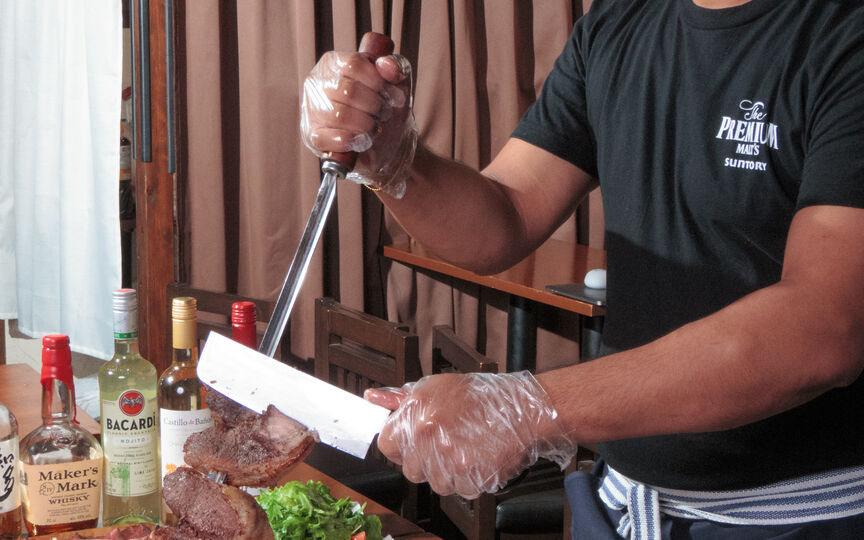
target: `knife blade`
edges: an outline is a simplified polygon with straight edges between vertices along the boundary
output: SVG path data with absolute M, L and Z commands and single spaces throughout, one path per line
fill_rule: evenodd
M 198 361 L 197 371 L 199 379 L 205 384 L 251 410 L 262 414 L 271 403 L 283 413 L 317 432 L 322 442 L 362 459 L 366 455 L 375 435 L 379 433 L 391 411 L 238 343 L 215 332 L 210 332 Z

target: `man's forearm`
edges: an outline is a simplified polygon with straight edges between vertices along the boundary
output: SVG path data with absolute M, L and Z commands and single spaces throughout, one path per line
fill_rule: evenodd
M 844 326 L 818 316 L 823 323 L 811 326 L 801 312 L 790 307 L 808 303 L 794 287 L 777 285 L 756 292 L 710 316 L 682 327 L 647 345 L 582 364 L 540 374 L 537 378 L 550 396 L 568 430 L 577 441 L 599 441 L 673 433 L 701 432 L 728 429 L 762 419 L 801 404 L 832 388 L 850 383 L 860 372 L 861 354 L 853 352 L 861 340 L 844 330 Z
M 421 146 L 413 162 L 405 196 L 401 201 L 382 194 L 381 199 L 407 232 L 426 247 L 450 263 L 484 274 L 500 272 L 516 263 L 529 254 L 572 214 L 576 206 L 596 184 L 595 180 L 572 164 L 548 152 L 519 139 L 511 138 L 482 173 L 456 162 L 439 157 Z
M 417 148 L 405 196 L 397 201 L 382 192 L 380 196 L 389 210 L 406 231 L 426 248 L 451 263 L 484 274 L 514 264 L 524 256 L 519 247 L 525 241 L 520 218 L 502 186 L 474 169 L 454 161 L 436 155 L 421 145 Z

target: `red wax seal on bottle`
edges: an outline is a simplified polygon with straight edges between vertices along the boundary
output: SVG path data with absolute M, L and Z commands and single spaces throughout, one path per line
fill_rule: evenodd
M 49 385 L 53 379 L 63 382 L 69 390 L 72 397 L 72 402 L 75 403 L 75 391 L 71 361 L 71 354 L 68 336 L 63 334 L 44 335 L 42 342 L 42 365 L 40 381 L 43 387 Z
M 250 348 L 256 348 L 256 322 L 255 303 L 248 301 L 233 302 L 231 314 L 232 328 L 232 339 Z

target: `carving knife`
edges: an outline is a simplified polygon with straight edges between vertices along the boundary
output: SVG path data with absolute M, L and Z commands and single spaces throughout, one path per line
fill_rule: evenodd
M 210 333 L 198 361 L 197 374 L 203 383 L 251 410 L 261 413 L 271 404 L 285 414 L 317 432 L 321 442 L 363 459 L 375 435 L 381 430 L 391 411 L 245 346 L 214 332 Z

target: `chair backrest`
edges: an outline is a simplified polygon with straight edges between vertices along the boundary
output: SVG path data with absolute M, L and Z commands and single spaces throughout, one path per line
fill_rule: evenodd
M 276 303 L 227 293 L 223 293 L 194 288 L 187 284 L 174 282 L 168 284 L 167 291 L 168 305 L 170 310 L 171 300 L 176 297 L 189 296 L 196 298 L 198 314 L 197 334 L 200 348 L 211 331 L 216 332 L 227 337 L 231 337 L 232 332 L 230 315 L 233 303 L 240 301 L 252 301 L 255 305 L 258 339 L 259 343 Z M 286 361 L 280 351 L 290 351 L 287 328 L 275 357 Z
M 441 373 L 453 371 L 462 373 L 481 372 L 497 373 L 499 370 L 498 363 L 479 353 L 460 338 L 455 333 L 450 326 L 433 326 L 432 343 L 433 352 L 432 358 L 433 373 Z
M 314 376 L 360 396 L 368 388 L 386 386 L 398 387 L 421 376 L 418 335 L 409 332 L 407 327 L 349 308 L 330 298 L 318 298 L 315 302 L 315 347 Z M 314 449 L 306 461 L 326 473 L 352 486 L 360 492 L 380 493 L 391 500 L 389 507 L 411 521 L 417 513 L 418 491 L 416 485 L 408 483 L 401 474 L 399 467 L 387 461 L 374 444 L 365 459 L 361 460 L 319 444 Z
M 498 373 L 498 363 L 481 354 L 456 335 L 449 326 L 434 326 L 432 330 L 432 357 L 433 373 L 456 372 L 462 373 L 481 372 Z M 470 501 L 456 495 L 439 497 L 439 506 L 442 511 L 468 540 L 493 540 L 497 536 L 495 531 L 496 503 L 495 495 L 483 494 L 478 498 Z
M 544 491 L 563 489 L 563 474 L 552 462 L 537 463 L 526 471 L 516 480 L 495 494 L 483 494 L 472 500 L 467 500 L 457 495 L 439 497 L 439 506 L 441 510 L 468 540 L 494 540 L 502 532 L 512 533 L 517 531 L 496 531 L 498 518 L 504 517 L 507 513 L 501 514 L 499 505 L 506 500 Z M 433 372 L 438 373 L 450 371 L 465 373 L 474 372 L 498 373 L 499 369 L 498 363 L 481 354 L 456 335 L 449 326 L 434 326 L 432 335 L 433 359 Z M 530 531 L 533 523 L 519 523 Z
M 391 322 L 344 306 L 330 298 L 318 298 L 315 305 L 315 376 L 358 395 L 368 388 L 386 386 L 400 386 L 409 381 L 417 380 L 421 375 L 419 355 L 419 340 L 417 335 L 409 332 L 406 326 Z

